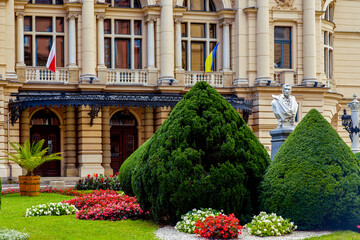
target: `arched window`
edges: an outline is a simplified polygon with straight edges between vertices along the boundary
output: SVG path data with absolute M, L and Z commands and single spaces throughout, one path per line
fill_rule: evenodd
M 114 7 L 129 8 L 141 8 L 141 5 L 140 0 L 106 0 L 106 2 L 110 4 L 110 6 Z
M 58 117 L 49 109 L 47 108 L 44 109 L 36 112 L 31 119 L 31 125 L 56 126 L 60 125 Z
M 216 12 L 216 8 L 214 3 L 213 0 L 184 0 L 184 6 L 190 11 L 201 11 Z
M 118 111 L 118 112 L 114 114 L 110 120 L 110 125 L 113 126 L 137 126 L 137 123 L 135 117 L 128 111 Z

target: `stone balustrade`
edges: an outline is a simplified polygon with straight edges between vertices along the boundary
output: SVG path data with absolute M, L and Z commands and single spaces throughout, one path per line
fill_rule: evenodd
M 68 83 L 69 79 L 69 72 L 67 68 L 56 68 L 56 69 L 55 73 L 51 71 L 45 67 L 26 67 L 26 82 L 37 82 L 58 83 Z
M 107 78 L 107 82 L 108 84 L 131 85 L 148 85 L 149 81 L 148 73 L 147 70 L 138 70 L 118 69 L 109 69 L 108 71 Z
M 188 86 L 192 86 L 196 84 L 197 82 L 201 81 L 205 81 L 209 84 L 214 87 L 224 87 L 224 77 L 222 72 L 213 72 L 207 73 L 199 71 L 200 72 L 194 71 L 190 71 L 192 72 L 186 72 L 185 75 L 185 85 Z

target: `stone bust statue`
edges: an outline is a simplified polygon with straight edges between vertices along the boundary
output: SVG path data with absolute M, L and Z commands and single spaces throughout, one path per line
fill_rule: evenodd
M 282 88 L 282 92 L 283 94 L 277 96 L 273 95 L 272 94 L 273 97 L 272 106 L 274 114 L 277 119 L 278 123 L 278 128 L 286 127 L 290 128 L 294 128 L 295 117 L 298 109 L 298 105 L 294 96 L 291 96 L 292 87 L 289 85 L 285 84 Z

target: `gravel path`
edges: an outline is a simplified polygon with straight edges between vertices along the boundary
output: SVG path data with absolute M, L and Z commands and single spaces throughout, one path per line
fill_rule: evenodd
M 332 233 L 333 232 L 327 231 L 295 231 L 292 234 L 278 237 L 260 237 L 249 235 L 245 229 L 238 239 L 245 240 L 294 240 L 303 239 L 311 237 L 324 235 Z M 197 235 L 192 234 L 188 234 L 177 231 L 174 227 L 168 226 L 164 226 L 155 231 L 156 236 L 160 239 L 165 240 L 202 240 L 205 238 L 202 238 Z

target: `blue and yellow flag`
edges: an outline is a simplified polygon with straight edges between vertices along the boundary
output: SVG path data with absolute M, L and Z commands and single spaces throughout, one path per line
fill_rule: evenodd
M 215 59 L 217 48 L 219 44 L 218 42 L 212 51 L 207 58 L 205 62 L 205 72 L 210 72 L 214 71 Z

